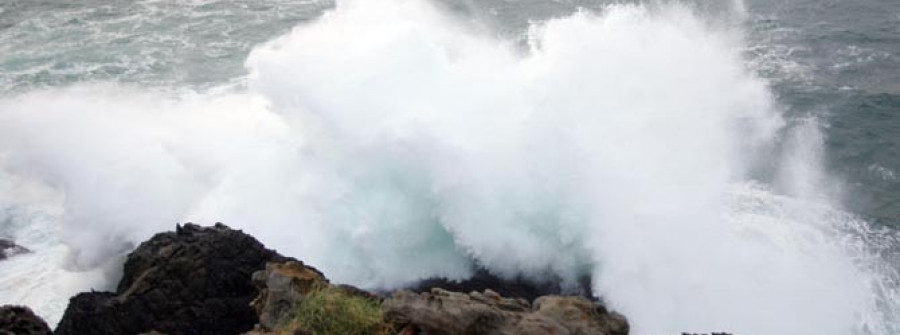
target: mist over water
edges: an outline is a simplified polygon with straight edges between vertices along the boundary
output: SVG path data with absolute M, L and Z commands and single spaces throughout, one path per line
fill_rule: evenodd
M 395 288 L 434 276 L 464 280 L 479 265 L 499 275 L 562 280 L 565 287 L 590 274 L 594 291 L 631 321 L 634 334 L 726 331 L 741 334 L 892 334 L 900 331 L 896 270 L 880 256 L 895 243 L 894 237 L 841 210 L 839 183 L 825 171 L 822 126 L 815 118 L 786 120 L 766 81 L 747 68 L 741 29 L 706 17 L 711 10 L 678 4 L 609 6 L 530 24 L 527 47 L 425 1 L 344 1 L 320 18 L 253 49 L 246 62 L 246 84 L 201 92 L 104 84 L 85 84 L 20 93 L 0 100 L 0 217 L 19 241 L 31 242 L 37 252 L 0 263 L 0 300 L 27 303 L 55 322 L 71 293 L 113 282 L 121 256 L 139 242 L 179 221 L 223 222 L 253 234 L 268 246 L 317 266 L 335 281 L 375 288 Z M 23 288 L 22 278 L 39 273 L 47 279 Z

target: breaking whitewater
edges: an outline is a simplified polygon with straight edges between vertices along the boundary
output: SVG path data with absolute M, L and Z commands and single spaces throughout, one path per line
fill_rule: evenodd
M 15 86 L 0 99 L 0 234 L 34 251 L 0 262 L 0 302 L 29 305 L 52 324 L 58 321 L 72 293 L 114 285 L 124 255 L 138 243 L 178 222 L 223 222 L 254 235 L 269 247 L 318 267 L 336 281 L 374 289 L 398 288 L 426 278 L 466 279 L 479 266 L 501 276 L 560 281 L 566 288 L 589 275 L 594 292 L 630 320 L 634 334 L 675 334 L 687 330 L 725 330 L 739 334 L 900 334 L 900 296 L 896 266 L 884 258 L 897 243 L 895 233 L 842 210 L 840 181 L 825 172 L 822 127 L 816 118 L 787 119 L 768 86 L 746 59 L 744 37 L 739 24 L 726 24 L 696 7 L 676 4 L 612 5 L 531 23 L 524 39 L 510 39 L 483 24 L 424 1 L 345 1 L 273 40 L 254 47 L 245 61 L 246 74 L 210 88 L 97 80 L 47 87 Z M 740 20 L 741 6 L 733 6 L 728 20 Z

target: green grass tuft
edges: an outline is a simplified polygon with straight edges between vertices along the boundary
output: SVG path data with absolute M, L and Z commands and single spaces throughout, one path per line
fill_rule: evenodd
M 335 287 L 326 287 L 309 293 L 295 309 L 291 324 L 295 326 L 319 335 L 343 334 L 348 335 L 377 335 L 388 334 L 388 328 L 383 321 L 380 303 L 367 298 L 351 295 Z

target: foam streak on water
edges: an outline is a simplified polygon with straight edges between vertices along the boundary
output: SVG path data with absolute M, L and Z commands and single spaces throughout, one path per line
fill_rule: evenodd
M 29 222 L 56 233 L 63 245 L 46 246 L 70 256 L 63 271 L 105 268 L 131 246 L 178 220 L 221 221 L 249 231 L 271 247 L 314 264 L 336 281 L 392 289 L 431 276 L 466 278 L 477 264 L 503 276 L 558 277 L 569 285 L 588 273 L 598 294 L 632 320 L 634 334 L 725 331 L 746 334 L 889 334 L 897 331 L 895 275 L 876 254 L 892 240 L 830 204 L 821 162 L 822 138 L 815 122 L 786 127 L 765 83 L 745 68 L 739 31 L 711 27 L 686 7 L 622 5 L 533 25 L 527 51 L 447 15 L 423 1 L 340 2 L 336 10 L 254 50 L 247 61 L 248 89 L 237 92 L 175 94 L 99 85 L 27 93 L 0 101 L 0 154 L 6 189 L 15 190 L 24 179 L 50 195 L 2 198 L 4 208 L 42 212 L 40 205 L 58 208 L 49 219 Z M 2 297 L 36 305 L 43 314 L 59 317 L 47 301 L 61 298 L 63 289 L 40 296 L 13 293 L 33 291 L 14 283 L 22 274 L 6 263 L 0 285 Z M 777 177 L 770 183 L 749 178 L 759 166 L 773 166 Z M 94 271 L 85 275 L 81 286 L 100 285 Z M 9 210 L 7 217 L 22 221 L 21 215 Z

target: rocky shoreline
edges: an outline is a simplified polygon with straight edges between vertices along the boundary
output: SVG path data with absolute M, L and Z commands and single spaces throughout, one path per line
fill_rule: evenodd
M 483 271 L 470 283 L 456 283 L 438 280 L 426 281 L 411 290 L 400 290 L 384 294 L 371 293 L 351 286 L 332 284 L 323 273 L 299 260 L 284 256 L 267 248 L 251 236 L 218 223 L 210 228 L 189 224 L 176 226 L 176 231 L 160 233 L 143 243 L 128 255 L 121 280 L 115 292 L 84 292 L 72 297 L 62 319 L 54 331 L 26 307 L 0 306 L 0 334 L 125 335 L 130 334 L 207 335 L 248 334 L 252 335 L 285 334 L 418 334 L 441 335 L 466 334 L 573 334 L 627 335 L 630 329 L 625 317 L 606 308 L 602 303 L 579 296 L 552 295 L 553 286 L 531 284 L 521 280 L 506 282 Z M 471 291 L 453 292 L 461 288 L 478 288 Z

